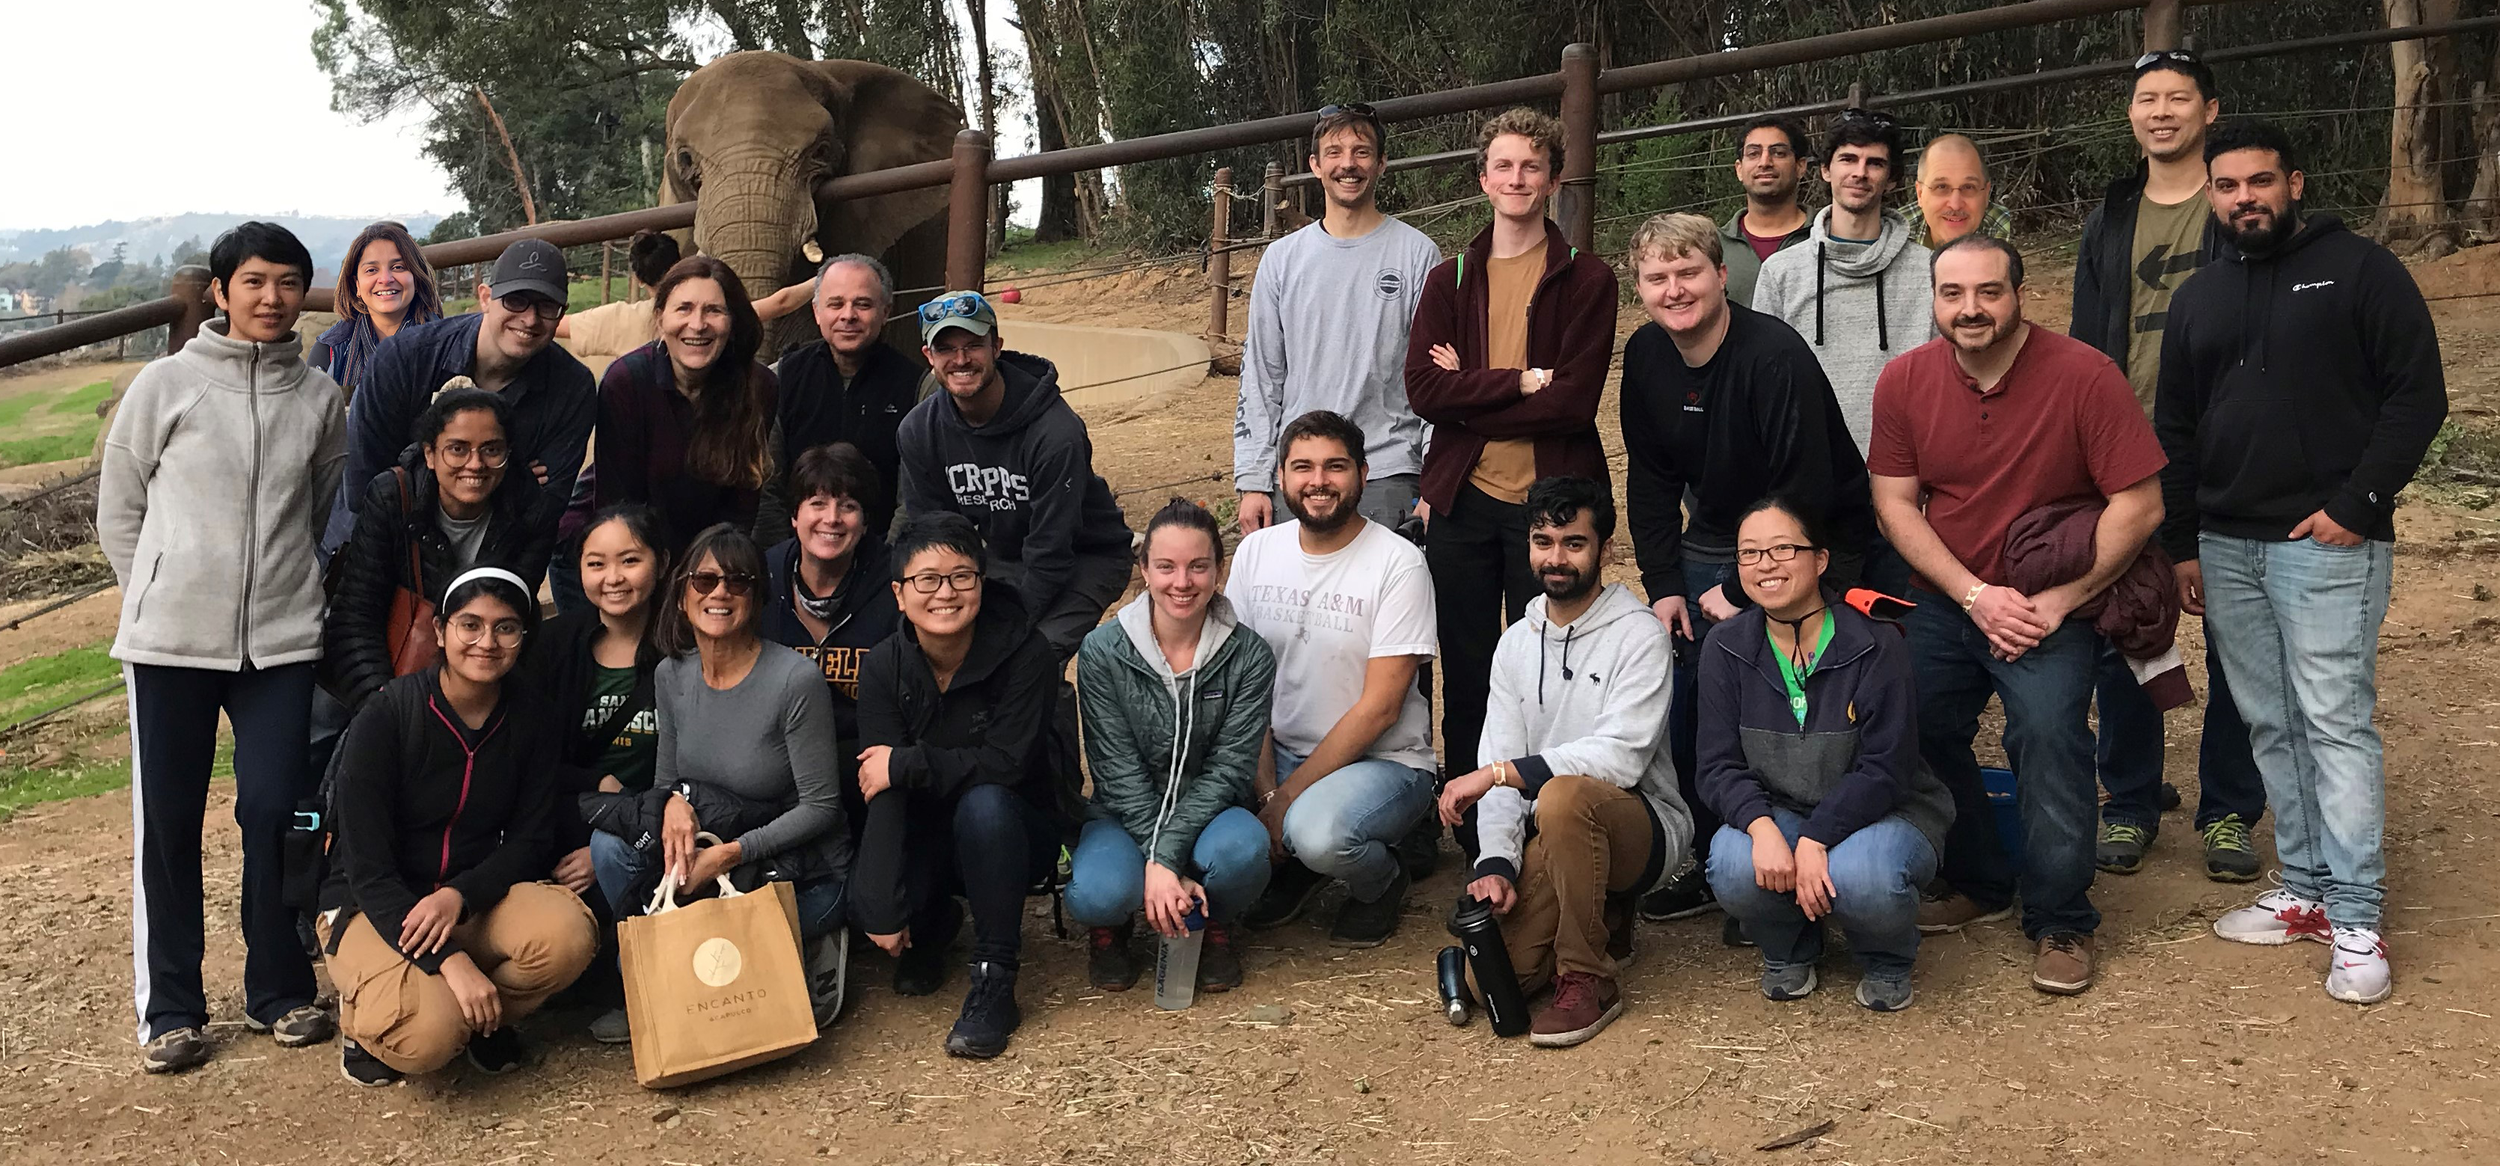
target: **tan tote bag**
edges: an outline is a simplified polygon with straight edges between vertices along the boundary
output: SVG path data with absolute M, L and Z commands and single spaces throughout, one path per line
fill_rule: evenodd
M 811 1043 L 817 1035 L 801 950 L 793 886 L 778 880 L 752 893 L 740 893 L 723 876 L 718 897 L 679 905 L 674 873 L 665 875 L 646 915 L 618 922 L 618 942 L 637 1081 L 646 1088 L 661 1089 L 707 1079 L 787 1055 Z

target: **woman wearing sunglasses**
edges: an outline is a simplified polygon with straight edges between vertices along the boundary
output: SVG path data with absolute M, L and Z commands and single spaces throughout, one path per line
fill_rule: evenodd
M 599 946 L 591 912 L 570 889 L 538 880 L 545 874 L 557 794 L 555 718 L 524 686 L 506 684 L 538 613 L 523 579 L 501 568 L 483 566 L 451 580 L 434 625 L 445 651 L 440 664 L 392 681 L 366 702 L 341 743 L 332 813 L 337 834 L 317 928 L 332 982 L 338 986 L 343 1075 L 352 1083 L 375 1087 L 441 1068 L 464 1051 L 475 1068 L 494 1075 L 519 1067 L 527 1058 L 513 1026 L 579 975 Z
M 851 864 L 851 840 L 839 794 L 831 701 L 819 669 L 793 649 L 763 640 L 758 631 L 765 597 L 763 555 L 744 529 L 723 522 L 694 537 L 661 602 L 657 642 L 664 655 L 656 674 L 659 739 L 652 795 L 660 801 L 658 855 L 615 848 L 593 850 L 601 885 L 629 885 L 642 894 L 665 871 L 686 888 L 706 888 L 725 873 L 743 890 L 776 880 L 793 882 L 819 1024 L 829 1024 L 839 1010 L 847 949 L 845 887 Z M 722 841 L 698 846 L 698 832 Z
M 752 529 L 762 488 L 773 471 L 769 432 L 776 410 L 777 384 L 771 371 L 755 359 L 762 342 L 762 325 L 736 274 L 717 258 L 699 254 L 677 261 L 656 285 L 652 304 L 658 338 L 613 362 L 602 377 L 598 409 L 598 463 L 593 485 L 596 508 L 637 501 L 652 506 L 680 541 L 718 522 Z
M 1738 521 L 1736 561 L 1741 586 L 1756 605 L 1717 625 L 1703 643 L 1699 677 L 1698 790 L 1722 819 L 1709 853 L 1708 878 L 1719 902 L 1762 953 L 1761 992 L 1772 1001 L 1798 1000 L 1815 990 L 1826 919 L 1837 922 L 1863 971 L 1855 999 L 1870 1010 L 1891 1013 L 1911 1004 L 1920 888 L 1933 876 L 1954 808 L 1948 792 L 1919 756 L 1910 655 L 1901 636 L 1833 598 L 1821 585 L 1831 556 L 1798 506 L 1775 496 L 1757 503 Z

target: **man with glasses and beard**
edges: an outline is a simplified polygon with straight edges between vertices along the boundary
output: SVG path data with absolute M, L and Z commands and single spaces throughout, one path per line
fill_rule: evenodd
M 2022 318 L 2022 259 L 2010 244 L 1974 232 L 1945 245 L 1932 261 L 1934 325 L 1942 334 L 1885 367 L 1877 384 L 1869 468 L 1879 522 L 1918 577 L 1907 629 L 1917 693 L 1921 750 L 1956 803 L 1940 870 L 1953 893 L 1920 909 L 1920 930 L 1933 933 L 2007 916 L 2018 882 L 2013 866 L 1996 834 L 1972 743 L 1989 696 L 2000 697 L 2027 845 L 2020 881 L 2024 934 L 2036 944 L 2032 985 L 2051 994 L 2079 994 L 2093 983 L 2098 914 L 2091 902 L 2096 785 L 2089 709 L 2104 639 L 2088 618 L 2068 619 L 2130 566 L 2161 519 L 2161 450 L 2116 365 L 2079 341 L 2031 325 Z M 2082 577 L 2027 595 L 2003 585 L 2005 536 L 2016 521 L 2045 504 L 2099 499 L 2090 568 Z
M 2374 723 L 2377 637 L 2389 603 L 2394 507 L 2446 418 L 2447 401 L 2434 322 L 2413 280 L 2394 255 L 2328 216 L 2303 213 L 2304 178 L 2287 135 L 2267 122 L 2233 122 L 2206 140 L 2207 202 L 2236 253 L 2204 267 L 2171 300 L 2154 417 L 2170 463 L 2161 480 L 2169 517 L 2161 536 L 2176 564 L 2182 606 L 2202 613 L 2233 686 L 2274 815 L 2283 886 L 2214 922 L 2221 938 L 2266 946 L 2307 939 L 2334 947 L 2324 988 L 2335 1000 L 2375 1004 L 2393 991 L 2387 948 L 2379 933 L 2384 887 L 2385 777 L 2381 736 Z
M 1266 639 L 1276 658 L 1273 716 L 1253 790 L 1278 859 L 1268 889 L 1241 919 L 1251 930 L 1276 927 L 1295 919 L 1330 878 L 1345 882 L 1348 896 L 1331 929 L 1330 943 L 1343 947 L 1376 947 L 1394 934 L 1411 879 L 1392 847 L 1431 808 L 1435 763 L 1427 705 L 1416 675 L 1437 651 L 1435 597 L 1422 552 L 1404 538 L 1359 513 L 1365 484 L 1365 435 L 1338 413 L 1315 411 L 1293 420 L 1281 433 L 1279 476 L 1292 521 L 1263 528 L 1243 538 L 1224 592 L 1243 625 Z
M 1543 591 L 1504 633 L 1494 658 L 1479 769 L 1452 778 L 1438 799 L 1441 821 L 1454 826 L 1475 805 L 1481 849 L 1467 892 L 1503 916 L 1502 937 L 1524 993 L 1552 982 L 1555 992 L 1530 1019 L 1530 1043 L 1550 1047 L 1573 1046 L 1592 1037 L 1623 1011 L 1617 976 L 1632 952 L 1633 897 L 1672 876 L 1687 850 L 1692 825 L 1665 739 L 1671 653 L 1665 626 L 1622 584 L 1600 584 L 1616 516 L 1608 487 L 1585 478 L 1555 476 L 1535 481 L 1527 496 L 1530 559 Z
M 1378 210 L 1376 186 L 1385 169 L 1385 130 L 1371 106 L 1360 103 L 1324 106 L 1314 127 L 1308 165 L 1325 198 L 1324 216 L 1267 247 L 1254 278 L 1234 434 L 1240 529 L 1247 535 L 1276 521 L 1278 434 L 1286 420 L 1321 408 L 1342 414 L 1364 430 L 1373 447 L 1364 451 L 1370 469 L 1361 504 L 1366 518 L 1393 528 L 1416 509 L 1424 427 L 1409 405 L 1402 370 L 1409 329 L 1426 277 L 1441 258 L 1437 245 L 1422 232 Z

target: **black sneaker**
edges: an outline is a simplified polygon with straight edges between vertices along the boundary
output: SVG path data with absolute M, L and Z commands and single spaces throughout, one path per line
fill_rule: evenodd
M 1730 948 L 1740 948 L 1757 946 L 1745 935 L 1741 920 L 1729 914 L 1724 920 L 1722 932 L 1723 946 Z
M 506 1024 L 489 1033 L 472 1036 L 466 1048 L 466 1058 L 474 1068 L 489 1075 L 501 1075 L 522 1067 L 528 1060 L 526 1049 L 515 1026 Z
M 1341 948 L 1367 948 L 1379 946 L 1395 933 L 1402 913 L 1403 903 L 1412 883 L 1401 866 L 1396 872 L 1392 883 L 1382 895 L 1370 902 L 1362 902 L 1349 897 L 1343 904 L 1329 934 L 1329 944 Z
M 1210 921 L 1204 929 L 1196 986 L 1199 991 L 1211 993 L 1226 992 L 1239 986 L 1243 977 L 1243 971 L 1232 931 L 1228 926 Z
M 838 928 L 832 933 L 808 941 L 804 946 L 813 1016 L 819 1029 L 827 1028 L 837 1020 L 845 1004 L 849 955 L 848 928 Z
M 1267 889 L 1242 917 L 1241 925 L 1247 929 L 1260 930 L 1281 926 L 1299 917 L 1313 896 L 1327 881 L 1296 860 L 1287 857 L 1275 864 Z
M 1437 870 L 1443 827 L 1436 813 L 1428 813 L 1399 840 L 1394 849 L 1411 882 L 1429 878 Z
M 1114 992 L 1126 991 L 1135 985 L 1140 975 L 1140 967 L 1129 949 L 1134 925 L 1124 924 L 1118 927 L 1094 927 L 1089 929 L 1088 982 L 1097 989 Z
M 395 1084 L 403 1080 L 404 1074 L 374 1057 L 353 1040 L 346 1040 L 342 1043 L 341 1074 L 351 1084 L 366 1087 L 381 1087 Z
M 1646 921 L 1659 922 L 1693 917 L 1718 908 L 1718 904 L 1708 884 L 1706 873 L 1700 863 L 1695 863 L 1667 884 L 1643 897 L 1639 909 L 1640 917 Z
M 943 988 L 947 979 L 949 949 L 961 925 L 961 908 L 949 897 L 929 918 L 940 925 L 933 927 L 915 923 L 912 934 L 912 944 L 897 958 L 892 985 L 896 995 L 911 997 L 931 995 Z
M 291 1010 L 271 1024 L 247 1017 L 244 1024 L 249 1031 L 269 1034 L 280 1047 L 293 1048 L 328 1042 L 336 1033 L 336 1024 L 327 1012 L 315 1005 L 304 1005 Z
M 166 1074 L 182 1072 L 197 1067 L 211 1058 L 212 1050 L 201 1028 L 186 1026 L 168 1030 L 142 1045 L 142 1068 L 148 1074 Z
M 2095 865 L 2099 871 L 2116 874 L 2132 874 L 2141 869 L 2155 837 L 2154 828 L 2121 821 L 2104 823 L 2100 830 L 2095 852 Z
M 1020 1012 L 1014 996 L 1017 970 L 984 961 L 971 966 L 971 984 L 960 1014 L 944 1042 L 948 1055 L 982 1059 L 994 1058 L 1007 1049 L 1010 1038 L 1020 1023 Z
M 2180 791 L 2176 784 L 2166 780 L 2160 783 L 2159 794 L 2159 802 L 2162 812 L 2177 811 L 2183 804 L 2183 799 Z

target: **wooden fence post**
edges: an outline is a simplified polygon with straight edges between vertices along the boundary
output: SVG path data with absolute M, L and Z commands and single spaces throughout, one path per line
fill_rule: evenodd
M 1206 338 L 1211 341 L 1223 340 L 1228 330 L 1230 281 L 1229 222 L 1232 184 L 1234 173 L 1232 167 L 1221 167 L 1215 172 L 1212 191 L 1212 220 L 1209 242 L 1210 255 L 1208 268 L 1211 297 Z
M 1277 236 L 1281 208 L 1283 167 L 1280 163 L 1272 161 L 1265 166 L 1262 185 L 1262 237 L 1272 242 Z
M 171 355 L 179 351 L 213 315 L 214 305 L 210 293 L 211 272 L 205 266 L 189 265 L 178 268 L 170 278 L 170 295 L 181 303 L 183 314 L 168 327 L 166 355 Z
M 1594 249 L 1594 200 L 1598 98 L 1598 59 L 1595 45 L 1575 42 L 1564 49 L 1561 64 L 1563 87 L 1559 113 L 1564 129 L 1564 155 L 1556 210 L 1559 223 L 1569 243 L 1585 252 Z
M 612 241 L 601 241 L 601 292 L 600 303 L 604 305 L 612 302 L 612 259 L 613 245 Z
M 2143 31 L 2144 51 L 2152 52 L 2180 48 L 2182 43 L 2182 0 L 2149 0 L 2143 12 Z
M 950 188 L 946 275 L 949 290 L 982 290 L 985 273 L 985 254 L 988 232 L 989 193 L 986 173 L 992 146 L 988 135 L 972 128 L 957 134 L 952 155 L 953 167 Z

